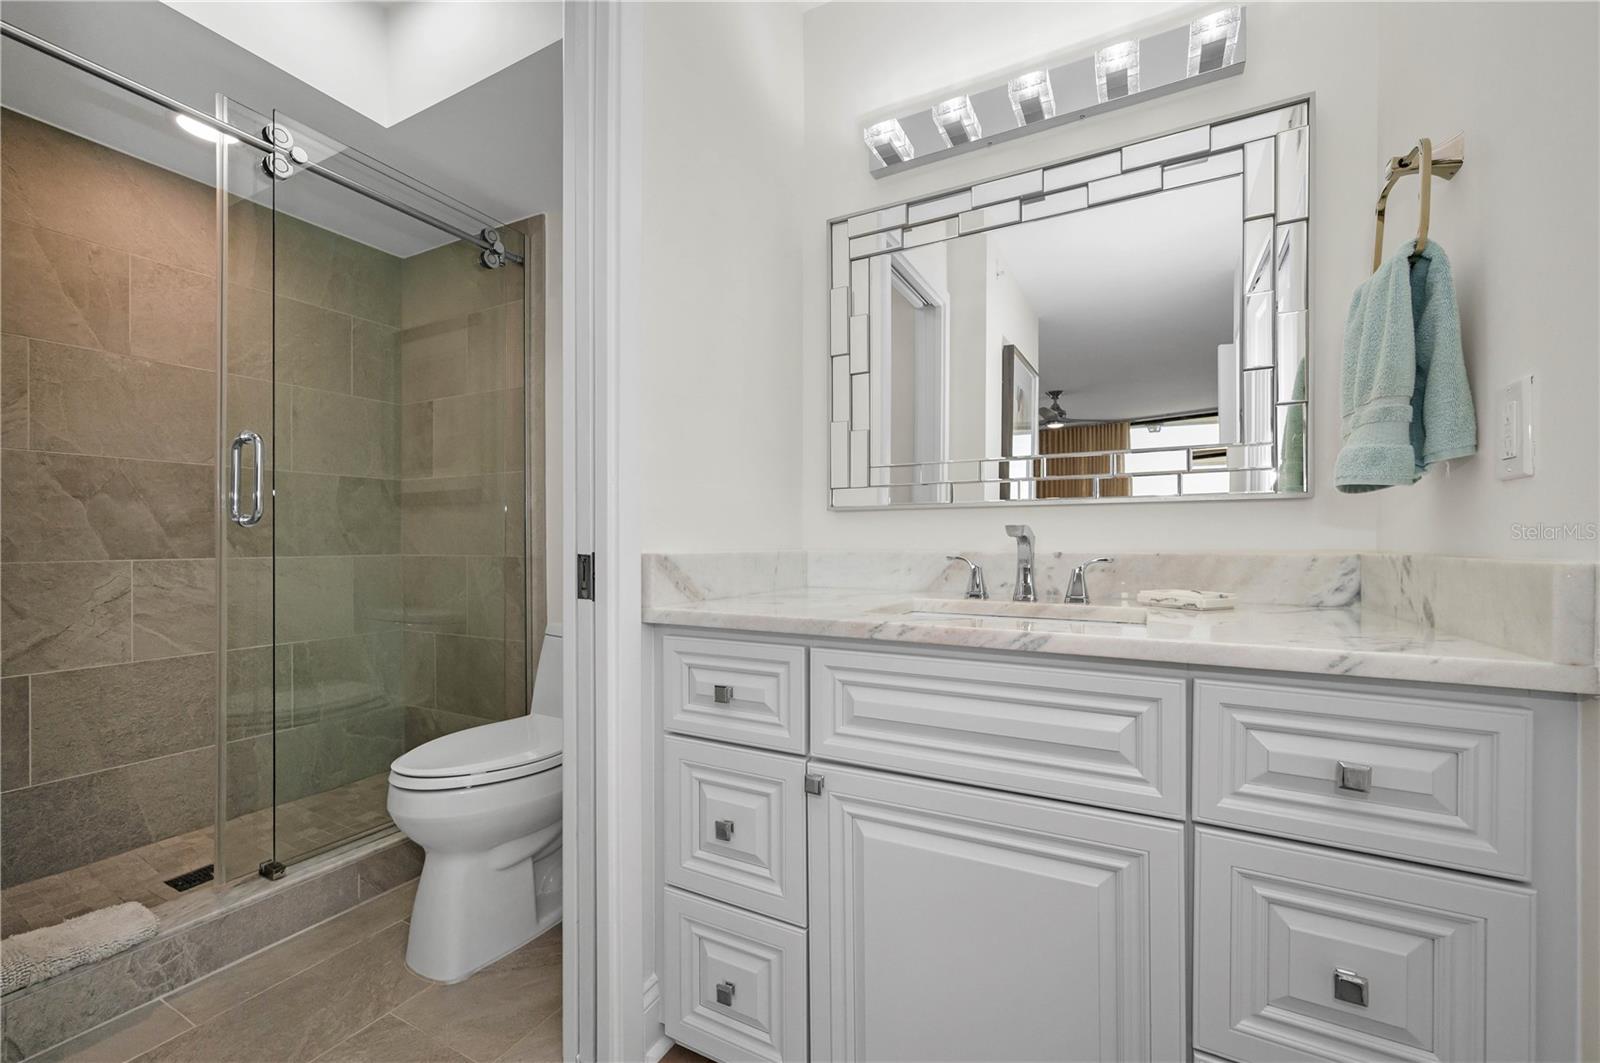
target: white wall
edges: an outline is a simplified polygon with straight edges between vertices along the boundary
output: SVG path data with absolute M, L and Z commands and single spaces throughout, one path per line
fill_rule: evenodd
M 1136 18 L 1164 25 L 1184 16 L 1171 5 L 830 3 L 805 14 L 806 154 L 800 222 L 805 322 L 804 509 L 806 546 L 819 549 L 855 547 L 946 549 L 1005 545 L 1002 523 L 1019 517 L 1033 525 L 1044 550 L 1371 548 L 1377 544 L 1377 504 L 1371 496 L 1338 496 L 1329 483 L 1338 434 L 1338 361 L 1344 311 L 1369 251 L 1366 223 L 1376 191 L 1378 87 L 1370 65 L 1381 8 L 1362 4 L 1253 4 L 1248 13 L 1249 59 L 1242 76 L 877 181 L 869 175 L 859 133 L 862 118 L 900 100 L 914 100 L 1004 71 L 1045 50 L 1095 42 Z M 1319 491 L 1312 499 L 1242 503 L 1119 504 L 831 514 L 824 505 L 827 472 L 825 220 L 835 216 L 1162 132 L 1315 91 L 1314 206 L 1317 241 L 1312 267 L 1316 370 L 1313 457 Z
M 1385 5 L 1379 38 L 1380 155 L 1400 154 L 1422 134 L 1439 140 L 1464 131 L 1467 163 L 1452 183 L 1435 183 L 1430 234 L 1449 253 L 1461 308 L 1463 342 L 1477 408 L 1480 452 L 1475 460 L 1454 463 L 1448 476 L 1429 476 L 1409 491 L 1386 491 L 1379 496 L 1378 545 L 1390 550 L 1535 558 L 1595 559 L 1600 549 L 1593 540 L 1518 538 L 1512 524 L 1595 522 L 1600 471 L 1600 322 L 1599 295 L 1600 217 L 1596 50 L 1600 11 L 1594 4 Z M 1528 371 L 1536 375 L 1540 458 L 1534 478 L 1500 482 L 1494 472 L 1495 390 Z M 1417 220 L 1415 181 L 1409 179 L 1393 199 L 1388 224 L 1392 247 L 1414 235 Z M 1507 47 L 1513 37 L 1532 47 Z
M 801 9 L 793 4 L 644 4 L 641 302 L 641 544 L 645 551 L 799 547 L 802 509 L 821 500 L 823 492 L 802 492 L 799 474 L 801 333 L 799 247 L 803 240 L 795 208 L 801 178 Z

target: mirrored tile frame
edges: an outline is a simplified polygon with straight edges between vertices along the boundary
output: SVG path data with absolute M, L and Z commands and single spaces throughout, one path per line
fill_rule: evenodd
M 1310 332 L 1311 100 L 1296 99 L 1113 149 L 1105 149 L 830 221 L 829 436 L 829 506 L 836 510 L 913 506 L 1048 504 L 1115 501 L 1242 500 L 1310 495 Z M 886 430 L 869 416 L 874 388 L 869 266 L 877 257 L 1135 197 L 1240 174 L 1242 225 L 1235 331 L 1237 390 L 1219 398 L 1220 444 L 1038 455 L 1026 459 L 958 454 L 911 464 L 876 464 L 873 433 Z M 1075 497 L 1039 498 L 1039 484 L 1068 482 Z M 1060 468 L 1083 468 L 1078 459 L 1099 459 L 1108 471 L 1059 473 Z

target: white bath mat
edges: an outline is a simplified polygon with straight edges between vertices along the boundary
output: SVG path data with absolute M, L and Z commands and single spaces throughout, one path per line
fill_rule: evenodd
M 0 942 L 0 993 L 7 993 L 123 951 L 156 935 L 159 920 L 141 903 L 127 902 L 72 918 L 58 925 L 14 935 Z

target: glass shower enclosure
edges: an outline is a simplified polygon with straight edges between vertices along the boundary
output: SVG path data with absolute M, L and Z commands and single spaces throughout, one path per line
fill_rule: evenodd
M 277 875 L 294 862 L 387 827 L 387 765 L 404 750 L 450 731 L 527 712 L 529 687 L 526 495 L 527 233 L 484 217 L 281 112 L 262 114 L 223 97 L 217 113 L 232 127 L 259 131 L 272 147 L 224 142 L 219 148 L 222 304 L 219 455 L 220 642 L 228 648 L 218 675 L 228 740 L 219 749 L 220 862 L 225 875 Z
M 162 902 L 199 883 L 278 875 L 296 863 L 392 827 L 386 812 L 388 763 L 410 747 L 455 730 L 524 713 L 544 618 L 542 539 L 542 471 L 528 468 L 542 453 L 542 218 L 504 224 L 320 132 L 315 122 L 221 98 L 201 109 L 166 97 L 6 23 L 0 149 L 4 154 L 0 465 L 0 819 L 0 933 L 22 932 L 119 901 Z

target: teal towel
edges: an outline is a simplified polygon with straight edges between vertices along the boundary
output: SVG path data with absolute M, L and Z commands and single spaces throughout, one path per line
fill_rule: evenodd
M 1335 484 L 1340 491 L 1355 493 L 1414 483 L 1433 463 L 1470 455 L 1476 451 L 1476 416 L 1465 370 L 1457 305 L 1447 256 L 1431 239 L 1413 264 L 1411 245 L 1386 262 L 1355 292 L 1346 321 L 1341 395 L 1342 447 L 1335 465 Z

